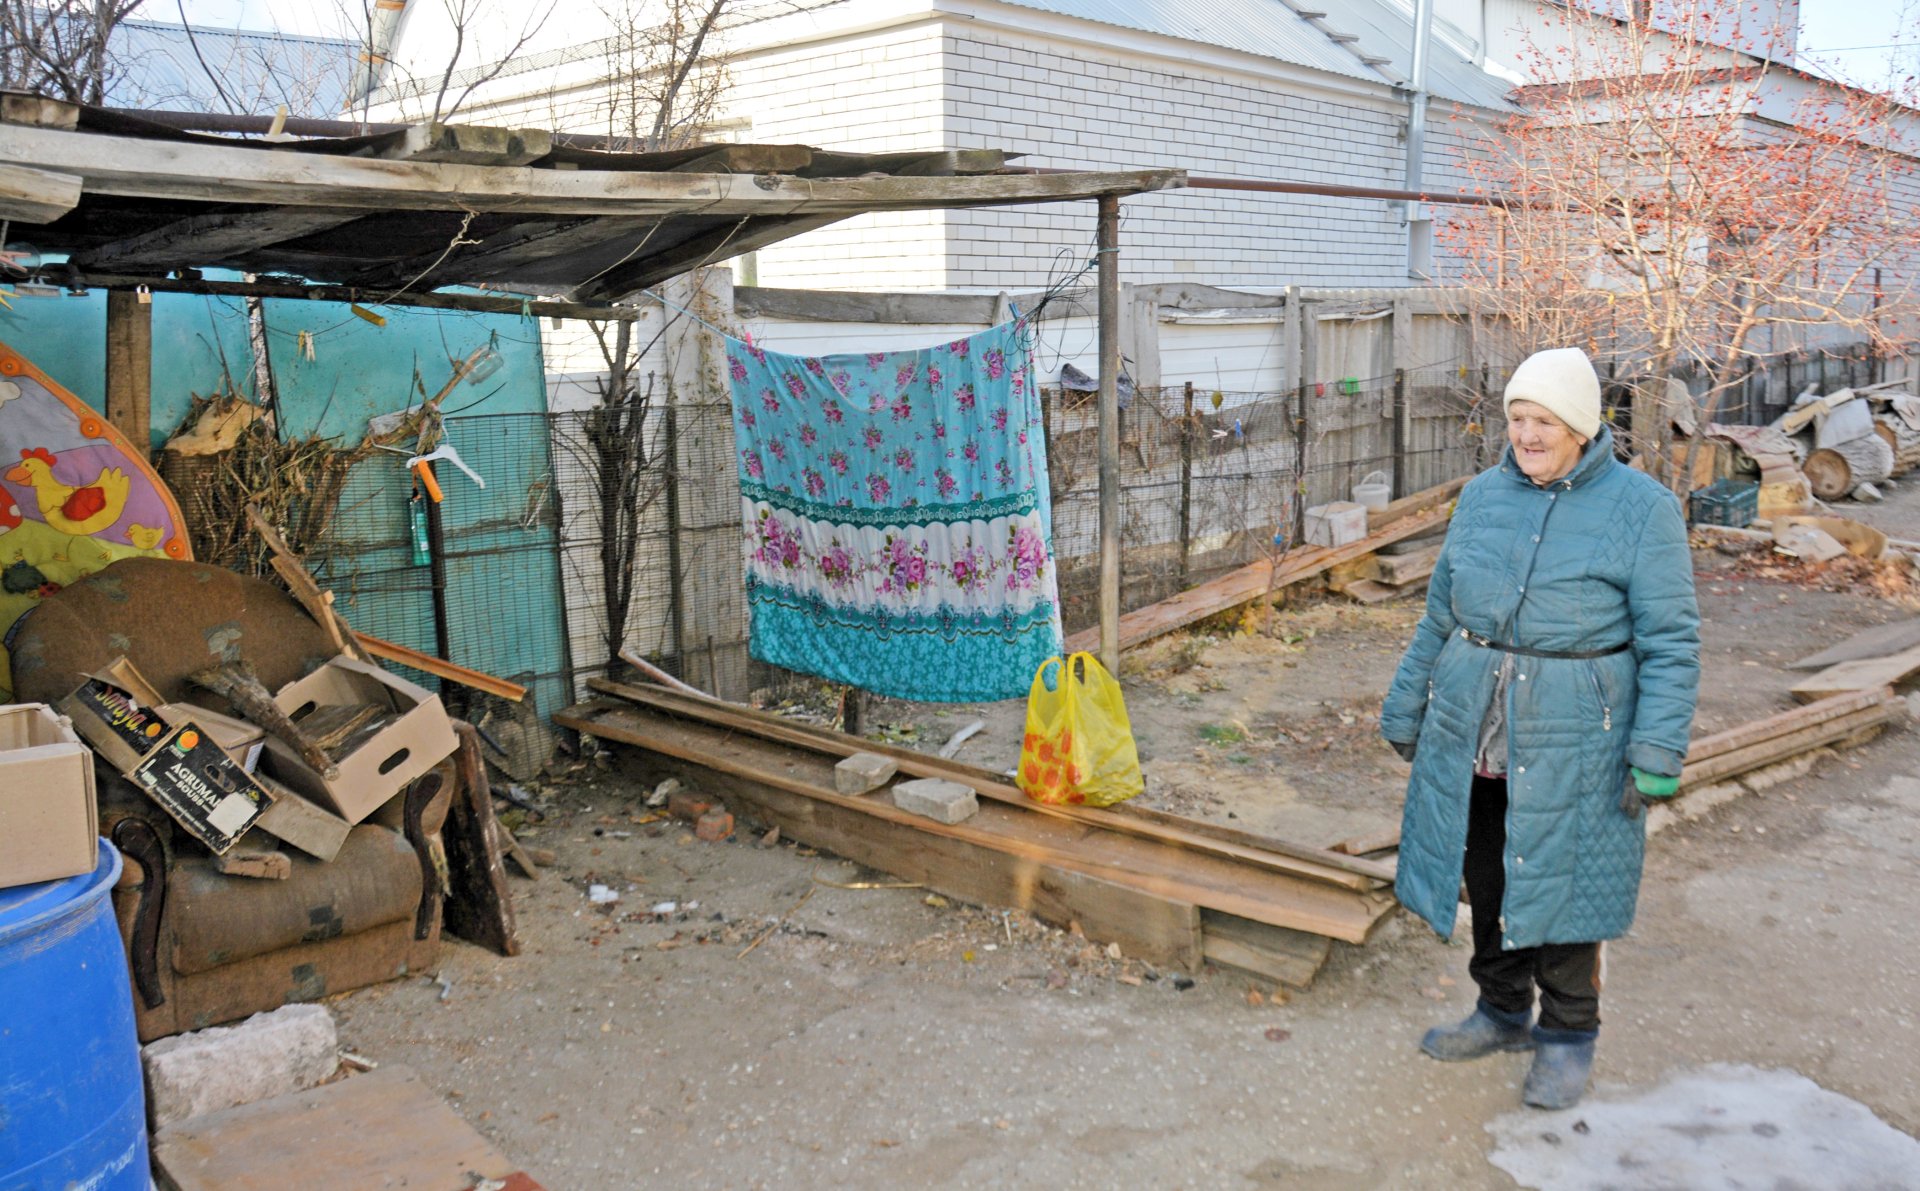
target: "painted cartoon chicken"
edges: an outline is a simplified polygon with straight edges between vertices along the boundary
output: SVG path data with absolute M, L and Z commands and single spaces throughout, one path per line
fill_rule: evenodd
M 6 472 L 5 477 L 9 482 L 30 484 L 35 491 L 36 502 L 45 522 L 60 532 L 80 536 L 89 536 L 114 524 L 123 513 L 131 488 L 131 479 L 119 468 L 104 468 L 90 485 L 72 488 L 55 480 L 51 471 L 58 458 L 43 448 L 22 449 L 20 463 Z

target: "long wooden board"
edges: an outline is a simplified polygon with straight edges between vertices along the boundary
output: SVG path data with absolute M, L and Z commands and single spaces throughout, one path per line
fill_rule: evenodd
M 1827 744 L 1844 739 L 1860 731 L 1879 727 L 1891 718 L 1890 708 L 1883 704 L 1864 708 L 1738 749 L 1723 753 L 1685 767 L 1680 777 L 1682 789 L 1714 783 L 1774 764 Z
M 1443 504 L 1398 519 L 1357 542 L 1336 548 L 1308 547 L 1289 552 L 1277 560 L 1262 560 L 1154 604 L 1126 614 L 1119 621 L 1119 645 L 1124 650 L 1200 621 L 1266 597 L 1278 589 L 1318 575 L 1336 565 L 1376 551 L 1382 546 L 1445 525 L 1451 514 L 1451 505 Z M 1098 648 L 1099 638 L 1097 627 L 1069 636 L 1065 646 L 1070 652 Z
M 628 744 L 775 792 L 763 801 L 785 805 L 794 838 L 810 841 L 807 816 L 825 816 L 825 811 L 809 812 L 776 795 L 800 795 L 812 804 L 856 812 L 875 835 L 886 833 L 892 846 L 856 858 L 889 872 L 909 859 L 918 836 L 942 837 L 974 846 L 975 864 L 1006 864 L 993 856 L 1077 872 L 1153 895 L 1275 925 L 1361 943 L 1393 903 L 1388 894 L 1363 892 L 1053 816 L 1035 814 L 990 799 L 967 821 L 950 826 L 897 809 L 884 796 L 848 797 L 835 792 L 830 757 L 757 738 L 743 732 L 625 703 L 602 700 L 573 707 L 555 716 L 555 723 L 610 741 Z M 882 823 L 907 827 L 910 833 L 887 832 Z M 839 849 L 821 839 L 818 846 Z
M 1844 662 L 1834 665 L 1795 684 L 1791 689 L 1794 696 L 1805 702 L 1853 692 L 1897 685 L 1920 671 L 1920 645 L 1889 656 Z
M 900 772 L 909 776 L 947 778 L 973 787 L 981 796 L 1029 811 L 1140 836 L 1361 891 L 1394 879 L 1394 866 L 1208 825 L 1157 812 L 1141 813 L 1125 804 L 1114 808 L 1073 807 L 1036 803 L 993 771 L 907 749 L 883 744 L 704 697 L 593 678 L 587 683 L 592 690 L 654 709 L 740 729 L 771 740 L 796 745 L 840 759 L 858 752 L 873 752 L 895 759 Z
M 1775 739 L 1828 720 L 1881 704 L 1891 692 L 1883 688 L 1841 694 L 1691 741 L 1685 761 L 1689 765 L 1698 764 L 1717 756 Z
M 1792 670 L 1821 670 L 1840 663 L 1884 657 L 1920 645 L 1920 617 L 1913 617 L 1866 629 L 1844 641 L 1788 664 L 1786 668 Z

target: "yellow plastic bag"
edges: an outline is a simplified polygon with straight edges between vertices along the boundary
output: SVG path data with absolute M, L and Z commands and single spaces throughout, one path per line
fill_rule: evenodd
M 1079 652 L 1069 658 L 1051 657 L 1037 669 L 1030 692 L 1017 784 L 1038 802 L 1109 806 L 1139 794 L 1145 786 L 1120 686 L 1091 653 Z M 1056 669 L 1052 689 L 1046 682 L 1049 667 Z

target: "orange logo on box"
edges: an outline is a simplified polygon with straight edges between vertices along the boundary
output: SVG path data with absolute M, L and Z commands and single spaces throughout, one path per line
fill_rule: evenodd
M 153 737 L 160 734 L 163 725 L 156 721 L 149 723 L 145 729 L 145 735 L 149 737 Z
M 191 751 L 199 742 L 198 733 L 188 729 L 180 734 L 177 744 L 182 751 Z

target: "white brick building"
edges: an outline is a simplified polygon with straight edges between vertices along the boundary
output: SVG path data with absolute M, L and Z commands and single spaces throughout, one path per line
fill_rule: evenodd
M 1084 0 L 833 0 L 731 26 L 720 41 L 733 75 L 722 125 L 730 139 L 868 151 L 998 148 L 1025 155 L 1023 166 L 1096 169 L 1168 166 L 1210 176 L 1397 187 L 1405 176 L 1412 29 L 1410 11 L 1395 0 L 1325 0 L 1325 18 L 1279 0 L 1216 0 L 1194 6 Z M 1399 203 L 1195 189 L 1126 202 L 1123 267 L 1128 280 L 1241 286 L 1408 284 L 1408 229 Z M 1090 204 L 1049 207 L 865 216 L 762 251 L 745 269 L 759 285 L 870 289 L 1029 289 L 1080 268 L 1093 240 Z M 573 45 L 551 44 L 475 92 L 464 110 L 468 120 L 605 132 L 609 121 L 599 29 L 568 13 Z M 1453 39 L 1435 38 L 1425 172 L 1428 187 L 1445 189 L 1455 148 L 1500 111 L 1506 84 L 1475 67 Z M 410 13 L 394 55 L 424 73 L 446 53 L 425 12 Z

